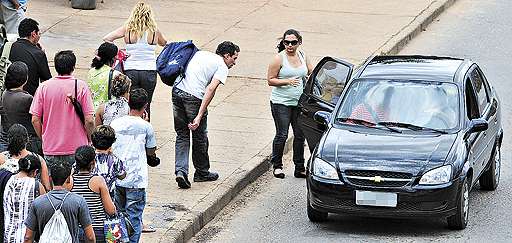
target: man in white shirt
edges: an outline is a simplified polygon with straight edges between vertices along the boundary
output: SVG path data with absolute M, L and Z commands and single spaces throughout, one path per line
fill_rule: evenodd
M 197 51 L 188 64 L 184 79 L 180 80 L 174 85 L 172 98 L 175 130 L 177 134 L 175 150 L 176 167 L 175 165 L 176 180 L 180 188 L 188 189 L 191 185 L 188 179 L 189 156 L 190 146 L 190 132 L 192 132 L 192 158 L 195 169 L 194 178 L 194 182 L 215 181 L 219 177 L 217 173 L 209 171 L 210 167 L 208 151 L 207 122 L 207 108 L 214 96 L 217 88 L 221 83 L 225 84 L 228 74 L 228 69 L 234 66 L 240 50 L 237 45 L 229 41 L 225 41 L 217 46 L 216 54 L 206 51 Z

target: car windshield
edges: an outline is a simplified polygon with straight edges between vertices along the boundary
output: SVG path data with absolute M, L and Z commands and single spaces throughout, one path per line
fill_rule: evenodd
M 353 81 L 347 91 L 336 118 L 337 122 L 345 123 L 358 124 L 362 121 L 366 121 L 370 124 L 398 127 L 414 130 L 422 130 L 427 129 L 441 131 L 457 128 L 459 120 L 459 101 L 458 88 L 454 83 L 425 81 L 408 81 L 378 80 L 362 79 Z M 353 122 L 355 120 L 359 122 Z

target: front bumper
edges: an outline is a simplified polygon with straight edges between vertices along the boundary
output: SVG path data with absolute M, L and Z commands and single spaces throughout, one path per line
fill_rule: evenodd
M 362 187 L 340 183 L 339 181 L 335 183 L 314 178 L 310 175 L 307 179 L 308 193 L 309 204 L 316 210 L 333 213 L 351 214 L 360 216 L 377 217 L 403 218 L 416 217 L 447 217 L 455 214 L 456 208 L 457 195 L 461 187 L 461 178 L 457 179 L 447 184 L 435 186 L 409 186 L 398 188 Z M 390 192 L 397 193 L 397 207 L 381 207 L 356 205 L 355 194 L 355 190 L 369 191 Z

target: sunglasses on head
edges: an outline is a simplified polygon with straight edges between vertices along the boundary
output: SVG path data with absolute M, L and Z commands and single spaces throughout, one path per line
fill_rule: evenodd
M 293 40 L 291 41 L 287 40 L 283 40 L 283 44 L 286 45 L 290 45 L 294 46 L 298 44 L 300 42 L 297 40 Z

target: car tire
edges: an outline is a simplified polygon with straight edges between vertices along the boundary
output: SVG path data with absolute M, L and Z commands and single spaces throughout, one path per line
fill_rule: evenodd
M 447 221 L 449 228 L 454 229 L 461 230 L 466 228 L 469 216 L 469 204 L 470 178 L 466 178 L 463 183 L 463 185 L 458 195 L 457 201 L 456 214 L 447 218 Z
M 483 190 L 487 190 L 492 191 L 496 189 L 499 183 L 500 175 L 501 163 L 502 165 L 501 157 L 501 153 L 500 144 L 496 144 L 496 145 L 493 151 L 493 154 L 490 161 L 489 162 L 491 163 L 488 169 L 483 173 L 479 179 L 480 187 Z
M 315 209 L 310 205 L 309 199 L 308 197 L 307 208 L 307 213 L 308 217 L 311 222 L 323 222 L 327 220 L 328 214 L 327 212 L 323 212 Z

